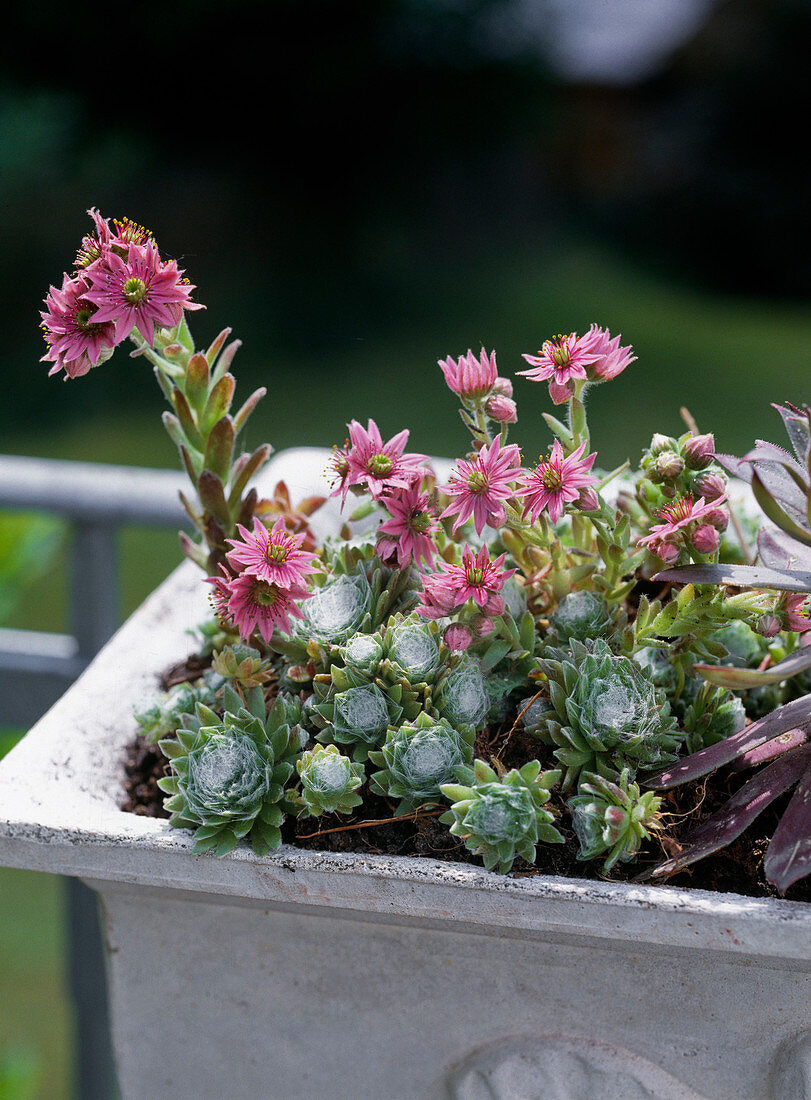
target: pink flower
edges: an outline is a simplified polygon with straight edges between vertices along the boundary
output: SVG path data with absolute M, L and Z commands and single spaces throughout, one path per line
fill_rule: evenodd
M 544 343 L 539 355 L 535 356 L 524 354 L 523 358 L 533 366 L 532 370 L 516 372 L 536 381 L 549 380 L 550 397 L 555 404 L 562 404 L 573 395 L 576 383 L 587 379 L 587 368 L 600 358 L 600 352 L 591 350 L 591 345 L 595 342 L 593 333 L 579 338 L 574 332 L 567 335 L 560 335 Z
M 303 613 L 294 601 L 308 598 L 311 594 L 303 586 L 295 585 L 285 588 L 247 572 L 232 578 L 222 566 L 222 576 L 207 578 L 214 587 L 213 601 L 220 619 L 233 622 L 243 640 L 248 641 L 257 628 L 266 643 L 270 642 L 275 626 L 290 634 L 290 616 L 303 618 Z
M 805 607 L 809 598 L 808 593 L 784 593 L 780 598 L 773 612 L 780 617 L 784 629 L 800 633 L 811 630 L 811 620 Z
M 459 460 L 449 483 L 441 487 L 442 491 L 454 498 L 442 514 L 442 518 L 458 515 L 453 528 L 454 532 L 472 516 L 477 534 L 481 535 L 484 526 L 498 527 L 503 523 L 505 513 L 501 502 L 514 494 L 509 483 L 521 473 L 519 448 L 512 443 L 503 447 L 498 435 L 489 446 L 481 449 L 473 461 Z
M 76 257 L 76 267 L 80 269 L 89 267 L 93 263 L 100 259 L 109 247 L 113 237 L 107 219 L 104 219 L 96 208 L 91 208 L 87 212 L 94 222 L 95 232 L 84 236 Z
M 725 495 L 707 504 L 702 497 L 695 503 L 690 493 L 659 509 L 657 515 L 666 522 L 652 526 L 648 535 L 638 539 L 637 546 L 645 546 L 653 553 L 669 563 L 676 559 L 671 548 L 677 548 L 683 540 L 691 542 L 692 535 L 702 520 L 717 528 L 719 519 L 726 515 L 719 506 L 727 499 Z
M 463 554 L 461 567 L 440 561 L 440 572 L 425 577 L 421 596 L 422 606 L 417 609 L 422 616 L 428 618 L 442 618 L 462 607 L 471 599 L 489 618 L 501 614 L 504 609 L 504 602 L 499 593 L 507 579 L 514 574 L 516 570 L 502 570 L 505 554 L 490 562 L 487 546 L 483 546 L 475 556 L 468 546 Z
M 524 473 L 521 485 L 523 492 L 524 516 L 530 515 L 531 522 L 535 522 L 542 511 L 546 508 L 553 524 L 558 523 L 565 504 L 580 500 L 581 492 L 596 484 L 597 479 L 589 473 L 596 457 L 594 452 L 584 459 L 585 441 L 570 456 L 564 457 L 560 440 L 555 440 L 549 458 L 540 462 L 534 469 Z M 588 504 L 594 503 L 589 494 L 585 499 Z
M 466 356 L 460 356 L 457 362 L 451 357 L 437 362 L 443 372 L 448 387 L 455 393 L 464 398 L 480 397 L 490 392 L 496 382 L 498 376 L 495 350 L 489 357 L 483 348 L 478 360 L 469 349 Z
M 73 278 L 65 274 L 61 290 L 52 286 L 45 300 L 46 310 L 41 313 L 43 331 L 48 350 L 41 360 L 54 363 L 49 375 L 64 369 L 68 377 L 78 377 L 108 358 L 116 344 L 115 327 L 111 322 L 99 322 L 96 317 L 96 307 L 87 297 L 90 286 L 83 274 Z
M 94 264 L 87 268 L 87 275 L 93 286 L 85 297 L 99 308 L 93 318 L 97 323 L 109 321 L 115 323 L 116 341 L 121 343 L 136 327 L 149 345 L 154 344 L 154 326 L 170 328 L 179 323 L 184 309 L 197 309 L 203 307 L 190 301 L 192 286 L 184 281 L 175 261 L 162 262 L 151 237 L 144 246 L 134 243 L 128 244 L 126 261 L 112 247 Z
M 421 559 L 432 565 L 436 549 L 432 538 L 438 529 L 438 523 L 431 509 L 428 494 L 420 491 L 420 484 L 415 480 L 408 488 L 388 494 L 384 502 L 392 518 L 381 524 L 378 530 L 378 541 L 376 549 L 379 556 L 387 559 L 395 554 L 400 568 L 404 569 L 413 563 L 418 564 Z
M 590 382 L 603 382 L 612 379 L 621 373 L 632 362 L 638 358 L 630 354 L 632 350 L 631 346 L 620 347 L 621 334 L 612 339 L 609 331 L 592 324 L 588 333 L 581 339 L 586 351 L 597 358 L 587 366 L 586 375 Z
M 340 492 L 344 500 L 349 486 L 362 485 L 377 500 L 391 490 L 408 488 L 414 481 L 421 481 L 428 471 L 422 464 L 428 460 L 426 455 L 403 453 L 409 434 L 409 430 L 403 430 L 385 443 L 375 422 L 369 418 L 367 430 L 354 420 L 350 424 L 350 446 L 343 452 L 338 452 L 336 456 L 346 466 L 345 473 L 340 473 L 340 484 L 333 490 L 332 496 Z
M 241 539 L 228 539 L 234 549 L 227 553 L 228 563 L 239 572 L 252 574 L 270 583 L 286 588 L 303 583 L 305 575 L 316 571 L 312 563 L 318 556 L 300 548 L 305 536 L 288 533 L 283 519 L 279 518 L 270 532 L 258 518 L 254 517 L 254 534 L 241 525 L 236 526 Z

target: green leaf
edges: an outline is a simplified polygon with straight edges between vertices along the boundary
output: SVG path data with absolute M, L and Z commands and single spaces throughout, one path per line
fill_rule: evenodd
M 797 524 L 777 502 L 764 486 L 755 467 L 752 479 L 752 489 L 755 497 L 764 514 L 781 529 L 799 541 L 807 545 L 811 545 L 811 532 Z
M 495 667 L 504 656 L 509 653 L 512 647 L 512 643 L 507 640 L 495 640 L 487 649 L 482 659 L 481 665 L 482 671 L 486 672 Z

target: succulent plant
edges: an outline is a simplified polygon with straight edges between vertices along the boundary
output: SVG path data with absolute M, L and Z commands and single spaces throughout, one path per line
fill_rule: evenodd
M 346 639 L 358 631 L 369 610 L 371 599 L 371 590 L 364 571 L 360 569 L 352 574 L 343 574 L 329 580 L 323 586 L 314 589 L 313 594 L 303 605 L 304 618 L 295 630 L 300 637 L 335 643 Z
M 170 813 L 170 823 L 177 827 L 195 829 L 194 852 L 214 851 L 218 856 L 228 853 L 244 837 L 258 855 L 263 855 L 281 844 L 280 826 L 284 815 L 280 805 L 285 785 L 294 771 L 294 761 L 303 745 L 300 728 L 290 725 L 291 708 L 279 697 L 266 717 L 264 698 L 260 689 L 249 689 L 249 707 L 241 707 L 234 713 L 227 709 L 222 719 L 211 709 L 198 704 L 194 721 L 177 733 L 177 739 L 161 741 L 161 748 L 170 761 L 172 774 L 158 781 L 159 788 L 169 795 L 163 804 Z M 235 702 L 233 690 L 227 703 Z
M 483 728 L 491 705 L 491 700 L 487 690 L 486 680 L 477 661 L 468 659 L 447 672 L 439 684 L 434 699 L 438 714 L 456 726 L 472 726 L 477 729 Z
M 383 646 L 379 634 L 357 633 L 350 638 L 340 650 L 340 655 L 347 669 L 364 676 L 373 677 L 377 673 L 380 662 L 383 657 Z
M 472 728 L 459 729 L 444 719 L 433 718 L 422 712 L 413 723 L 405 723 L 398 728 L 390 728 L 381 749 L 369 753 L 370 759 L 380 770 L 371 775 L 371 788 L 374 793 L 400 800 L 396 813 L 403 814 L 426 802 L 438 798 L 441 785 L 452 780 L 457 766 L 472 763 L 475 734 Z
M 412 685 L 434 682 L 443 665 L 440 656 L 439 629 L 436 622 L 427 622 L 414 614 L 407 616 L 394 615 L 383 635 L 383 649 L 388 662 L 389 676 L 403 676 Z
M 491 870 L 496 867 L 504 874 L 510 871 L 516 856 L 521 856 L 529 862 L 534 862 L 537 842 L 560 843 L 564 840 L 553 824 L 553 814 L 544 808 L 550 797 L 550 789 L 560 780 L 560 771 L 552 770 L 541 773 L 539 761 L 532 761 L 501 776 L 482 760 L 477 758 L 472 768 L 457 768 L 457 781 L 443 784 L 440 790 L 453 805 L 439 820 L 451 826 L 450 833 L 462 838 L 467 849 L 482 857 L 485 868 Z
M 686 746 L 689 752 L 695 752 L 718 742 L 742 730 L 746 723 L 746 713 L 742 700 L 727 689 L 705 683 L 700 687 L 693 700 L 685 710 L 682 724 L 687 735 Z
M 638 784 L 630 782 L 630 770 L 624 767 L 617 783 L 590 773 L 582 773 L 577 794 L 567 803 L 572 815 L 572 825 L 580 844 L 578 859 L 583 860 L 595 858 L 607 852 L 602 870 L 608 873 L 617 861 L 627 862 L 635 857 L 643 840 L 650 839 L 650 833 L 661 827 L 660 807 L 662 799 L 651 792 L 641 793 Z
M 268 682 L 274 676 L 269 660 L 262 657 L 258 650 L 246 645 L 235 644 L 224 648 L 213 657 L 212 668 L 222 677 L 244 688 L 258 687 Z
M 139 733 L 151 743 L 175 734 L 182 724 L 184 715 L 193 714 L 198 702 L 212 707 L 223 680 L 210 672 L 194 682 L 176 685 L 165 694 L 155 699 L 145 708 L 135 712 L 134 716 L 139 726 Z
M 389 727 L 396 724 L 402 715 L 402 708 L 374 682 L 350 687 L 336 693 L 329 699 L 313 708 L 313 714 L 329 723 L 316 735 L 320 742 L 353 745 L 353 759 L 360 762 L 368 758 L 369 749 L 381 745 Z
M 539 666 L 548 679 L 549 697 L 556 716 L 541 718 L 534 731 L 540 739 L 556 746 L 554 755 L 564 769 L 563 789 L 574 785 L 583 770 L 614 780 L 625 766 L 633 772 L 675 759 L 675 752 L 682 738 L 664 695 L 632 659 L 613 654 L 605 642 L 598 640 L 589 647 L 573 640 L 560 659 L 542 659 Z
M 583 590 L 566 594 L 549 619 L 549 626 L 546 640 L 548 644 L 558 647 L 565 647 L 571 639 L 583 642 L 599 638 L 609 641 L 616 636 L 615 624 L 609 606 L 601 596 L 589 590 Z
M 362 803 L 362 797 L 357 793 L 365 778 L 363 763 L 354 763 L 333 745 L 325 746 L 320 745 L 311 750 L 305 750 L 296 762 L 296 769 L 300 778 L 301 790 L 297 797 L 300 801 L 299 816 L 318 816 L 325 813 L 336 813 L 347 814 Z

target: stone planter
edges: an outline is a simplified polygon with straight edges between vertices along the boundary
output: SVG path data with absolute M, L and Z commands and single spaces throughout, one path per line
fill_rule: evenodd
M 190 834 L 120 811 L 120 758 L 133 733 L 132 706 L 155 688 L 155 675 L 189 651 L 186 633 L 208 610 L 199 572 L 190 563 L 179 568 L 122 628 L 79 681 L 0 765 L 0 864 L 81 877 L 98 891 L 103 910 L 117 1067 L 122 1097 L 355 1099 L 458 1098 L 677 1098 L 790 1100 L 811 1095 L 811 907 L 795 903 L 684 890 L 543 877 L 507 878 L 471 867 L 423 859 L 336 855 L 286 848 L 261 860 L 243 847 L 223 859 L 191 856 Z M 323 467 L 323 452 L 297 451 L 278 456 L 269 476 L 287 480 L 295 497 Z

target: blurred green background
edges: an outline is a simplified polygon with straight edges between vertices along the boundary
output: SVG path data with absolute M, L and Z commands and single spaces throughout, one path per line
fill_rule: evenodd
M 158 467 L 176 465 L 159 420 L 160 397 L 145 362 L 121 356 L 70 385 L 47 377 L 38 325 L 41 298 L 70 266 L 93 204 L 109 217 L 128 216 L 153 230 L 164 254 L 180 259 L 207 310 L 190 319 L 200 344 L 227 324 L 244 343 L 235 363 L 241 394 L 265 384 L 270 394 L 251 421 L 249 445 L 268 439 L 277 447 L 342 442 L 348 419 L 374 417 L 386 437 L 409 425 L 413 450 L 452 455 L 466 440 L 435 360 L 495 347 L 501 372 L 511 376 L 547 337 L 598 322 L 633 343 L 639 361 L 591 397 L 592 438 L 604 467 L 636 457 L 654 430 L 678 434 L 683 404 L 723 450 L 741 453 L 759 435 L 780 435 L 769 401 L 806 400 L 811 328 L 805 182 L 797 161 L 810 9 L 798 0 L 615 0 L 422 0 L 148 3 L 106 10 L 99 25 L 50 1 L 15 10 L 0 49 L 0 290 L 5 308 L 0 451 Z M 0 1100 L 70 1097 L 71 1016 L 63 978 L 65 938 L 59 881 L 0 869 Z M 5 626 L 65 630 L 65 532 L 52 525 L 22 531 L 0 517 L 1 612 Z M 121 536 L 122 615 L 132 610 L 180 558 L 172 533 L 128 530 Z M 518 380 L 519 421 L 513 437 L 531 458 L 549 445 L 540 412 L 550 407 L 545 387 Z M 0 733 L 0 753 L 16 735 Z

